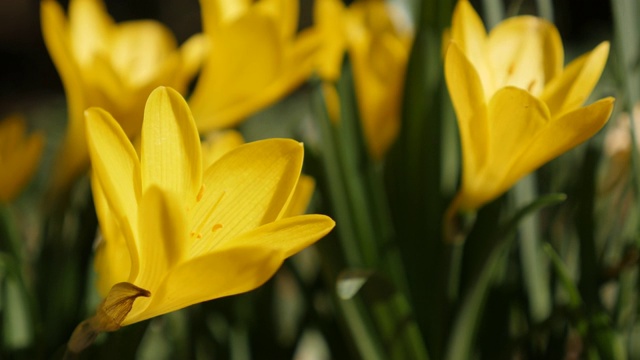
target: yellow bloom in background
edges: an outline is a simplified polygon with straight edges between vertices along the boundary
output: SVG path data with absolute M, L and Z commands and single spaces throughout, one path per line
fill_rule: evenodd
M 44 137 L 41 133 L 37 133 L 27 136 L 25 120 L 20 116 L 14 115 L 0 121 L 0 203 L 7 203 L 13 200 L 30 180 L 37 169 L 42 153 L 44 142 Z
M 352 63 L 357 101 L 364 134 L 371 156 L 376 159 L 381 159 L 397 136 L 400 128 L 400 115 L 405 72 L 412 40 L 412 34 L 403 18 L 399 9 L 383 0 L 363 1 L 355 1 L 346 9 L 341 0 L 318 0 L 315 4 L 315 19 L 316 27 L 323 41 L 322 48 L 317 57 L 318 72 L 323 79 L 332 83 L 336 81 L 340 75 L 344 52 L 348 51 Z M 338 111 L 337 97 L 329 94 L 327 107 L 333 117 L 337 117 Z M 325 90 L 333 91 L 325 86 Z
M 298 0 L 261 0 L 254 2 L 250 0 L 201 0 L 203 27 L 209 42 L 208 56 L 189 102 L 200 131 L 206 132 L 235 126 L 248 116 L 274 103 L 286 95 L 308 78 L 313 70 L 313 54 L 317 47 L 317 39 L 310 30 L 297 33 L 298 19 Z
M 59 161 L 54 178 L 54 189 L 66 187 L 70 182 L 85 171 L 88 165 L 83 112 L 90 107 L 101 107 L 113 114 L 129 137 L 137 135 L 139 131 L 145 102 L 151 91 L 159 85 L 172 86 L 182 93 L 199 68 L 202 59 L 205 43 L 202 35 L 195 35 L 178 49 L 176 40 L 170 30 L 158 22 L 149 20 L 130 21 L 116 24 L 108 14 L 102 0 L 70 0 L 68 20 L 61 6 L 55 0 L 42 0 L 41 13 L 43 34 L 46 45 L 64 85 L 69 112 L 66 136 L 60 152 Z
M 462 148 L 463 167 L 461 188 L 449 211 L 474 210 L 504 193 L 520 179 L 542 165 L 593 136 L 607 121 L 612 111 L 614 98 L 605 98 L 587 106 L 581 107 L 594 88 L 605 66 L 610 45 L 605 41 L 590 52 L 579 57 L 563 69 L 564 54 L 560 37 L 554 25 L 542 19 L 530 16 L 518 16 L 503 21 L 487 34 L 481 20 L 467 0 L 460 0 L 454 11 L 451 32 L 451 41 L 445 57 L 445 77 L 458 120 Z
M 210 166 L 203 170 L 201 145 L 193 118 L 185 101 L 176 91 L 165 87 L 156 89 L 150 96 L 145 109 L 139 157 L 118 123 L 105 110 L 93 108 L 86 112 L 86 130 L 93 171 L 92 182 L 98 215 L 104 238 L 96 253 L 96 267 L 99 277 L 99 290 L 104 295 L 109 294 L 100 309 L 116 322 L 118 326 L 102 328 L 110 330 L 183 308 L 193 304 L 254 289 L 270 278 L 285 259 L 313 243 L 329 232 L 335 223 L 324 215 L 286 216 L 299 180 L 303 157 L 303 145 L 292 140 L 272 139 L 241 145 L 227 152 Z

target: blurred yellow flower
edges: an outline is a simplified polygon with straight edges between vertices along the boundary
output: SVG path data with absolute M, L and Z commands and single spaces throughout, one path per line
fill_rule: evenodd
M 487 35 L 481 20 L 467 0 L 460 0 L 454 11 L 450 36 L 451 40 L 445 59 L 445 77 L 458 120 L 462 149 L 463 167 L 461 188 L 448 213 L 460 210 L 474 210 L 504 193 L 520 179 L 552 159 L 590 138 L 606 123 L 612 111 L 614 98 L 605 98 L 585 107 L 581 106 L 593 90 L 605 66 L 610 45 L 604 41 L 592 51 L 576 59 L 563 69 L 564 54 L 559 34 L 554 25 L 542 19 L 530 16 L 518 16 L 503 21 Z
M 38 166 L 42 153 L 44 142 L 44 136 L 40 133 L 36 133 L 29 136 L 25 136 L 26 128 L 25 120 L 21 116 L 13 115 L 0 122 L 0 203 L 7 203 L 14 199 L 29 181 L 32 177 Z
M 297 35 L 298 17 L 298 0 L 261 0 L 254 2 L 250 0 L 201 0 L 203 27 L 210 44 L 207 59 L 189 102 L 200 131 L 205 132 L 212 130 L 233 127 L 250 115 L 274 103 L 303 82 L 313 71 L 313 54 L 317 47 L 317 40 L 312 31 L 303 31 Z
M 398 135 L 400 124 L 400 114 L 405 72 L 412 40 L 412 34 L 398 8 L 382 0 L 355 1 L 346 9 L 341 0 L 317 0 L 315 4 L 315 25 L 323 41 L 322 48 L 317 57 L 317 67 L 321 77 L 330 83 L 334 83 L 340 75 L 344 52 L 348 51 L 353 67 L 356 95 L 364 134 L 371 156 L 376 159 L 381 159 Z M 337 120 L 339 106 L 336 96 L 325 86 L 327 106 L 332 117 Z
M 193 118 L 185 101 L 175 90 L 162 87 L 152 92 L 146 105 L 142 127 L 140 158 L 116 121 L 103 109 L 91 108 L 86 113 L 86 130 L 92 165 L 92 182 L 97 211 L 104 237 L 97 250 L 96 267 L 99 277 L 99 291 L 108 297 L 99 311 L 107 311 L 109 317 L 118 319 L 117 326 L 101 329 L 112 330 L 197 303 L 254 289 L 270 278 L 285 259 L 318 240 L 333 228 L 335 222 L 323 215 L 286 216 L 299 180 L 303 157 L 303 145 L 292 140 L 272 139 L 241 145 L 227 152 L 210 166 L 203 170 L 201 145 Z M 104 309 L 115 303 L 122 305 L 113 309 Z
M 83 113 L 89 107 L 101 107 L 113 114 L 129 137 L 137 135 L 140 129 L 144 103 L 152 90 L 161 85 L 171 86 L 183 92 L 201 65 L 205 44 L 203 35 L 195 35 L 178 50 L 175 38 L 168 28 L 158 22 L 149 20 L 131 21 L 116 24 L 108 14 L 102 0 L 71 0 L 69 4 L 69 14 L 67 19 L 61 6 L 54 0 L 43 0 L 41 4 L 42 29 L 46 46 L 63 82 L 67 99 L 69 116 L 67 131 L 60 153 L 54 177 L 54 189 L 65 187 L 86 170 L 88 164 Z

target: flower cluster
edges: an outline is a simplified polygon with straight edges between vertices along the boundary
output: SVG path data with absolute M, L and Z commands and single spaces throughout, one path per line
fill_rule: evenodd
M 633 59 L 640 51 L 603 40 L 589 51 L 570 60 L 571 42 L 564 44 L 552 18 L 549 0 L 537 0 L 537 15 L 502 16 L 502 1 L 482 1 L 495 25 L 489 30 L 469 1 L 316 0 L 312 3 L 295 0 L 199 0 L 202 27 L 180 44 L 173 32 L 158 20 L 116 21 L 109 13 L 111 2 L 100 0 L 69 0 L 67 10 L 60 0 L 41 0 L 39 9 L 43 41 L 63 85 L 67 123 L 57 124 L 63 139 L 46 135 L 54 156 L 43 155 L 45 137 L 39 129 L 46 120 L 7 116 L 0 125 L 0 357 L 35 357 L 65 350 L 65 357 L 120 357 L 124 354 L 154 358 L 164 342 L 171 358 L 210 358 L 266 349 L 298 358 L 325 350 L 335 357 L 395 359 L 538 358 L 572 357 L 637 358 L 640 352 L 622 353 L 622 342 L 640 339 L 637 330 L 638 212 L 637 130 L 633 114 L 624 113 L 603 142 L 597 137 L 614 111 L 614 87 L 628 107 L 636 100 Z M 629 76 L 612 77 L 605 70 L 611 47 L 621 52 L 616 62 Z M 252 291 L 273 279 L 264 290 L 239 299 L 209 301 Z M 489 343 L 481 334 L 500 334 L 501 348 Z M 614 1 L 617 23 L 625 11 Z M 305 344 L 319 332 L 323 341 Z M 338 328 L 349 336 L 334 336 Z

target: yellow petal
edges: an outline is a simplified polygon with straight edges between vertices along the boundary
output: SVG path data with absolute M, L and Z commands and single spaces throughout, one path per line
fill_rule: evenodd
M 456 112 L 462 147 L 464 164 L 463 175 L 468 176 L 474 176 L 484 164 L 487 158 L 489 142 L 489 125 L 487 119 L 487 111 L 485 101 L 485 96 L 479 76 L 473 66 L 455 43 L 451 42 L 445 58 L 445 77 L 450 96 Z
M 293 191 L 300 173 L 303 156 L 303 149 L 301 144 L 292 140 L 282 139 L 269 139 L 243 145 L 229 152 L 208 168 L 204 175 L 202 197 L 192 210 L 192 221 L 194 237 L 191 254 L 203 254 L 214 248 L 217 242 L 234 237 L 246 231 L 276 219 Z M 207 240 L 211 236 L 213 240 Z
M 138 222 L 139 220 L 138 251 L 139 266 L 137 273 L 131 272 L 130 281 L 140 287 L 152 290 L 156 289 L 168 271 L 183 260 L 185 253 L 185 249 L 187 234 L 187 222 L 183 203 L 170 192 L 164 192 L 156 186 L 152 186 L 143 194 L 139 209 Z
M 105 298 L 113 285 L 128 280 L 131 268 L 131 256 L 127 242 L 124 237 L 117 218 L 109 206 L 103 190 L 96 176 L 92 176 L 91 181 L 93 197 L 97 215 L 100 225 L 100 231 L 102 235 L 102 239 L 98 242 L 95 252 L 94 267 L 97 273 L 97 280 L 96 284 L 99 292 Z
M 74 54 L 80 64 L 90 64 L 96 54 L 107 52 L 110 40 L 110 31 L 114 24 L 113 20 L 109 16 L 102 1 L 98 0 L 71 0 L 69 6 L 69 31 Z
M 451 28 L 451 38 L 459 47 L 473 65 L 477 72 L 486 95 L 491 96 L 494 91 L 495 87 L 487 53 L 487 34 L 483 23 L 479 16 L 467 0 L 459 0 L 455 8 L 453 14 Z
M 139 161 L 136 153 L 129 140 L 119 125 L 110 114 L 100 108 L 91 108 L 86 111 L 86 137 L 94 175 L 100 183 L 110 207 L 118 217 L 125 218 L 131 221 L 137 217 L 137 204 L 140 198 L 141 183 Z
M 550 114 L 545 104 L 525 90 L 514 87 L 507 87 L 497 91 L 489 103 L 488 116 L 491 120 L 489 128 L 490 147 L 486 167 L 482 174 L 481 179 L 468 179 L 469 182 L 482 181 L 486 182 L 483 187 L 491 199 L 500 195 L 513 185 L 523 174 L 519 174 L 511 170 L 520 155 L 529 148 L 538 134 L 545 129 L 550 121 Z
M 84 133 L 84 124 L 85 96 L 86 92 L 82 83 L 80 70 L 72 52 L 66 19 L 62 7 L 54 0 L 42 0 L 41 5 L 41 17 L 43 37 L 49 53 L 64 85 L 69 119 L 67 130 L 62 148 L 56 161 L 56 170 L 53 174 L 52 184 L 54 189 L 60 190 L 66 187 L 79 174 L 86 169 L 88 158 Z
M 599 45 L 591 52 L 583 55 L 573 61 L 567 66 L 562 74 L 547 85 L 541 97 L 547 104 L 551 112 L 555 118 L 574 110 L 584 103 L 593 90 L 599 79 L 606 64 L 609 51 L 609 42 L 604 42 Z
M 345 28 L 345 7 L 342 1 L 334 0 L 318 0 L 314 2 L 314 17 L 316 36 L 322 39 L 322 48 L 318 53 L 317 60 L 318 71 L 323 80 L 332 81 L 337 81 L 340 75 L 343 58 L 347 46 Z
M 232 247 L 197 257 L 179 265 L 171 271 L 157 290 L 151 294 L 151 298 L 141 298 L 136 301 L 132 310 L 122 324 L 127 325 L 187 307 L 193 304 L 252 290 L 263 284 L 277 271 L 285 257 L 283 252 L 264 246 L 254 247 Z
M 203 169 L 207 169 L 210 166 L 226 153 L 245 143 L 244 139 L 241 134 L 241 133 L 235 130 L 223 130 L 213 132 L 207 135 L 206 141 L 202 143 Z
M 291 40 L 294 36 L 297 30 L 298 26 L 299 2 L 298 0 L 259 0 L 254 6 L 258 7 L 262 11 L 264 11 L 276 20 L 279 27 L 280 36 L 284 39 Z
M 240 246 L 245 247 L 259 247 L 264 246 L 282 253 L 285 258 L 289 257 L 297 253 L 323 237 L 331 231 L 336 223 L 326 215 L 300 215 L 298 216 L 288 217 L 259 227 L 235 237 L 220 243 L 212 250 L 214 253 L 228 248 L 232 248 Z
M 241 16 L 251 7 L 252 0 L 205 0 L 200 2 L 202 16 L 203 28 L 205 32 L 217 31 L 217 28 L 226 23 L 234 21 L 237 18 Z
M 175 74 L 175 78 L 174 82 L 176 90 L 183 93 L 185 92 L 190 82 L 200 69 L 204 60 L 208 54 L 209 48 L 208 38 L 203 34 L 197 34 L 192 36 L 181 46 L 179 50 L 181 61 L 181 65 L 179 71 Z
M 151 93 L 146 105 L 141 138 L 141 164 L 143 191 L 147 190 L 151 185 L 157 185 L 164 191 L 169 191 L 174 193 L 186 203 L 194 200 L 200 188 L 202 176 L 202 165 L 200 140 L 190 110 L 181 95 L 171 88 L 159 87 Z
M 279 218 L 291 217 L 292 216 L 301 215 L 305 213 L 313 195 L 315 188 L 315 181 L 311 176 L 301 175 L 296 186 L 294 191 L 291 196 L 289 203 L 283 208 L 283 213 Z
M 203 69 L 195 89 L 190 99 L 190 104 L 194 115 L 198 122 L 198 128 L 204 132 L 216 128 L 230 127 L 260 108 L 252 103 L 264 92 L 266 87 L 275 80 L 282 69 L 282 45 L 276 23 L 269 16 L 253 11 L 246 14 L 232 23 L 219 29 L 213 34 L 209 34 L 212 45 L 208 60 Z M 224 114 L 230 111 L 230 115 Z
M 0 202 L 8 202 L 14 199 L 26 185 L 30 181 L 38 167 L 44 144 L 44 137 L 41 133 L 37 133 L 27 136 L 25 133 L 26 127 L 25 120 L 19 116 L 12 116 L 0 122 L 0 166 L 3 169 L 0 175 Z
M 614 99 L 609 97 L 598 101 L 590 105 L 566 114 L 558 119 L 554 119 L 543 131 L 539 132 L 526 151 L 517 159 L 515 167 L 511 170 L 515 177 L 525 175 L 590 138 L 602 128 L 609 118 L 613 109 Z
M 174 53 L 177 47 L 176 41 L 170 30 L 156 21 L 142 20 L 123 23 L 114 28 L 112 35 L 112 44 L 109 50 L 110 62 L 117 73 L 133 86 L 139 86 L 156 79 L 160 66 L 168 57 Z
M 515 86 L 528 90 L 538 96 L 546 84 L 562 71 L 564 55 L 560 36 L 555 26 L 546 20 L 531 16 L 518 16 L 503 21 L 490 32 L 488 45 L 490 62 L 493 70 L 494 78 L 498 87 L 509 85 Z

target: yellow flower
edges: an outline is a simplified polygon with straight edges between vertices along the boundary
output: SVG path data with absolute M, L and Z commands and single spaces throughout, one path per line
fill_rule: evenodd
M 277 101 L 303 82 L 313 71 L 313 55 L 317 42 L 311 31 L 306 31 L 296 34 L 298 22 L 298 0 L 261 0 L 254 2 L 247 0 L 201 0 L 203 27 L 210 44 L 208 56 L 189 103 L 200 131 L 205 132 L 234 126 L 253 113 Z
M 108 14 L 101 0 L 71 0 L 69 4 L 69 16 L 68 21 L 62 8 L 55 0 L 43 0 L 41 4 L 41 15 L 44 40 L 64 85 L 68 106 L 69 118 L 66 136 L 60 152 L 54 182 L 54 189 L 63 188 L 86 170 L 88 164 L 83 113 L 87 108 L 95 106 L 104 108 L 115 116 L 129 137 L 137 135 L 140 129 L 144 104 L 150 92 L 159 85 L 171 86 L 183 92 L 199 68 L 205 43 L 202 35 L 193 36 L 179 50 L 172 32 L 160 23 L 148 20 L 132 21 L 116 24 Z
M 322 78 L 329 82 L 335 82 L 340 75 L 344 52 L 348 50 L 353 67 L 356 95 L 364 134 L 371 156 L 376 159 L 381 159 L 398 135 L 400 124 L 401 101 L 406 67 L 412 39 L 412 34 L 401 21 L 399 10 L 382 0 L 364 1 L 355 1 L 346 9 L 341 0 L 317 0 L 315 7 L 316 26 L 323 40 L 322 48 L 317 57 L 318 70 Z M 337 99 L 329 90 L 328 108 L 333 117 L 337 117 Z
M 43 134 L 37 133 L 25 137 L 26 125 L 22 117 L 13 115 L 0 122 L 0 203 L 5 203 L 9 202 L 15 198 L 29 181 L 36 170 L 42 153 L 44 142 Z
M 606 98 L 584 107 L 582 105 L 595 87 L 607 60 L 609 45 L 606 41 L 592 51 L 576 59 L 563 69 L 563 49 L 559 34 L 554 25 L 542 19 L 530 16 L 513 17 L 500 23 L 488 35 L 478 15 L 466 0 L 460 0 L 455 8 L 452 22 L 451 41 L 445 60 L 445 77 L 458 120 L 462 148 L 463 167 L 461 188 L 449 211 L 474 210 L 504 193 L 520 179 L 552 159 L 590 138 L 606 123 L 612 111 L 614 99 Z
M 135 301 L 130 309 L 118 310 L 128 312 L 123 318 L 121 313 L 111 315 L 122 320 L 117 327 L 134 323 L 197 303 L 254 289 L 270 278 L 286 258 L 308 246 L 329 232 L 335 223 L 324 215 L 305 215 L 285 217 L 300 175 L 303 157 L 303 145 L 292 140 L 272 139 L 241 145 L 223 155 L 210 166 L 203 170 L 200 140 L 190 110 L 180 94 L 169 88 L 158 88 L 150 95 L 145 109 L 139 157 L 117 122 L 105 110 L 93 108 L 86 112 L 86 130 L 93 171 L 92 181 L 97 211 L 104 237 L 96 255 L 96 266 L 99 277 L 99 290 L 108 296 L 101 310 L 115 299 Z M 123 290 L 123 282 L 134 285 Z

